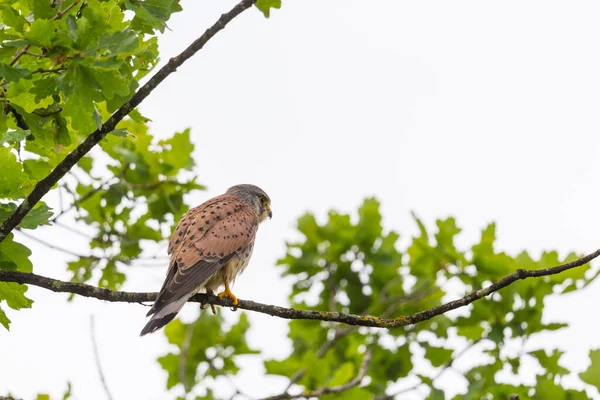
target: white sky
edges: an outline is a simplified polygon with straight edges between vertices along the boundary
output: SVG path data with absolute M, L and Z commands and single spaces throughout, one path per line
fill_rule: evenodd
M 274 218 L 261 227 L 253 260 L 234 288 L 240 298 L 285 306 L 289 287 L 283 284 L 273 263 L 284 254 L 284 241 L 295 238 L 294 220 L 308 209 L 322 216 L 332 206 L 343 212 L 355 210 L 365 196 L 376 195 L 382 202 L 386 226 L 408 236 L 416 231 L 409 212 L 414 211 L 431 226 L 437 217 L 455 216 L 465 230 L 459 243 L 471 245 L 487 222 L 498 222 L 498 248 L 514 254 L 526 248 L 536 256 L 544 249 L 590 252 L 598 247 L 600 143 L 598 110 L 600 106 L 600 3 L 589 1 L 418 2 L 333 0 L 327 1 L 284 1 L 283 8 L 266 21 L 256 9 L 244 13 L 166 81 L 142 104 L 141 111 L 153 120 L 152 131 L 161 137 L 191 126 L 200 181 L 210 189 L 193 197 L 194 205 L 234 184 L 245 182 L 261 185 L 272 197 Z M 95 314 L 97 335 L 104 370 L 115 399 L 172 399 L 165 391 L 166 377 L 155 359 L 169 348 L 162 333 L 139 339 L 146 309 L 138 305 L 114 304 L 80 298 L 69 304 L 62 295 L 31 287 L 29 294 L 36 302 L 32 310 L 8 313 L 13 322 L 10 334 L 0 329 L 0 395 L 8 391 L 27 399 L 38 391 L 59 395 L 71 380 L 77 399 L 105 399 L 96 371 L 89 338 L 89 315 Z M 587 290 L 548 301 L 548 321 L 568 321 L 572 328 L 541 337 L 534 345 L 566 349 L 565 364 L 577 372 L 587 368 L 587 351 L 600 346 L 596 319 L 588 313 L 600 300 L 597 283 Z M 163 62 L 176 55 L 235 3 L 230 0 L 204 2 L 183 0 L 184 11 L 174 16 L 160 42 Z M 283 320 L 251 313 L 252 328 L 248 340 L 268 357 L 284 357 L 289 349 Z M 244 390 L 256 396 L 277 393 L 286 385 L 283 379 L 264 378 L 261 363 L 248 361 L 239 382 Z M 33 244 L 35 273 L 66 279 L 64 255 Z M 159 289 L 165 269 L 137 267 L 129 272 L 126 290 L 153 291 Z M 82 253 L 88 247 L 59 228 L 48 228 L 43 236 Z M 455 392 L 463 389 L 464 382 L 449 372 L 441 382 Z M 188 305 L 183 316 L 193 316 L 197 308 Z M 224 381 L 221 393 L 230 393 Z M 414 392 L 405 399 L 420 398 Z

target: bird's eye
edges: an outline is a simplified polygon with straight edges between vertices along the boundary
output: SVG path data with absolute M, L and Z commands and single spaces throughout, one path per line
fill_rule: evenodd
M 261 202 L 263 205 L 267 205 L 268 203 L 267 199 L 266 198 L 266 197 L 261 196 Z

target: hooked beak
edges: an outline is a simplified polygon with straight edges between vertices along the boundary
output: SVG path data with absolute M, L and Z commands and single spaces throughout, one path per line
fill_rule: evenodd
M 268 215 L 270 220 L 272 217 L 272 211 L 269 207 L 268 211 Z

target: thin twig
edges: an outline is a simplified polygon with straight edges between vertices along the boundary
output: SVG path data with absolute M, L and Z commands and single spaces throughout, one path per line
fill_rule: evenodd
M 184 340 L 181 349 L 178 368 L 178 373 L 179 379 L 184 388 L 184 392 L 186 395 L 189 393 L 190 389 L 187 384 L 186 373 L 188 362 L 188 355 L 192 340 L 194 332 L 195 327 L 198 320 L 196 322 L 192 323 L 188 326 Z
M 38 68 L 37 70 L 33 71 L 33 73 L 57 73 L 57 74 L 67 70 L 67 67 L 63 66 L 61 67 L 60 67 L 49 69 Z
M 427 310 L 408 315 L 389 319 L 372 316 L 365 316 L 335 312 L 328 312 L 313 310 L 301 310 L 259 303 L 247 300 L 239 300 L 238 308 L 262 313 L 286 319 L 296 319 L 340 322 L 348 325 L 387 328 L 397 328 L 415 324 L 428 320 L 452 310 L 466 306 L 503 288 L 521 279 L 554 275 L 570 269 L 582 266 L 600 256 L 600 248 L 594 252 L 575 261 L 550 268 L 537 270 L 529 270 L 519 269 L 499 281 L 456 300 L 445 303 Z M 0 281 L 35 285 L 56 292 L 65 292 L 112 302 L 128 302 L 132 303 L 149 302 L 156 300 L 157 293 L 131 292 L 116 291 L 80 283 L 66 282 L 30 273 L 25 273 L 17 271 L 0 270 Z M 228 307 L 234 307 L 233 301 L 229 298 L 221 299 L 217 296 L 200 293 L 192 297 L 189 301 Z
M 24 54 L 32 56 L 42 58 L 46 56 L 43 54 L 34 53 L 29 51 L 25 51 L 25 53 Z
M 58 12 L 57 13 L 52 20 L 56 21 L 57 20 L 61 18 L 67 13 L 74 7 L 79 3 L 79 0 L 74 0 L 73 3 L 72 3 L 63 10 L 62 10 Z
M 26 53 L 30 47 L 30 45 L 26 45 L 24 48 L 17 52 L 9 64 L 10 66 L 14 66 L 23 55 L 26 54 Z
M 102 260 L 117 262 L 125 265 L 129 267 L 136 267 L 155 268 L 166 267 L 168 259 L 167 257 L 159 258 L 155 256 L 147 257 L 141 257 L 129 259 L 118 257 L 113 257 L 106 255 L 87 255 L 75 252 L 69 249 L 55 245 L 28 233 L 22 229 L 17 229 L 17 232 L 25 237 L 38 243 L 52 250 L 83 259 Z M 148 260 L 156 260 L 158 264 L 147 263 Z M 141 264 L 138 262 L 144 262 Z
M 106 394 L 108 400 L 112 400 L 113 398 L 107 384 L 102 368 L 98 350 L 95 335 L 95 322 L 94 317 L 92 314 L 90 317 L 90 333 L 94 356 L 96 365 L 100 380 Z
M 28 51 L 31 46 L 32 45 L 26 45 L 24 48 L 17 52 L 9 64 L 10 66 L 14 66 L 23 55 L 28 54 Z M 58 20 L 61 18 L 73 8 L 80 0 L 74 0 L 73 3 L 63 10 L 58 12 L 57 13 L 52 19 L 54 21 Z M 41 56 L 39 55 L 35 54 L 37 55 L 35 56 Z M 0 78 L 0 82 L 2 81 Z
M 283 400 L 303 398 L 319 397 L 326 394 L 337 394 L 351 389 L 360 385 L 366 374 L 372 353 L 372 349 L 368 348 L 364 356 L 356 376 L 351 380 L 345 384 L 336 386 L 329 387 L 325 386 L 315 390 L 301 393 L 296 395 L 285 393 L 267 398 L 270 400 Z
M 410 301 L 419 300 L 429 296 L 433 291 L 430 287 L 427 289 L 422 289 L 404 296 L 393 303 L 382 313 L 381 318 L 388 318 L 403 304 Z M 323 343 L 321 347 L 317 350 L 316 355 L 318 359 L 322 358 L 327 352 L 331 348 L 339 341 L 354 331 L 358 330 L 359 326 L 348 326 L 341 328 L 337 328 L 333 337 Z M 291 388 L 295 384 L 306 374 L 307 370 L 305 369 L 300 369 L 290 379 L 290 381 L 282 393 L 286 394 Z M 385 297 L 381 293 L 376 303 L 384 303 Z M 388 292 L 385 286 L 383 292 Z M 265 399 L 269 399 L 272 397 L 268 397 Z M 362 314 L 361 315 L 366 316 L 366 314 Z
M 435 376 L 431 378 L 433 383 L 440 378 L 455 362 L 482 340 L 482 338 L 479 338 L 468 345 L 463 349 L 456 354 L 451 357 L 442 367 Z M 419 382 L 412 386 L 398 391 L 391 395 L 387 395 L 376 397 L 376 400 L 393 400 L 397 396 L 416 390 L 423 384 L 423 382 Z
M 103 182 L 97 187 L 92 189 L 88 192 L 73 202 L 70 206 L 65 209 L 61 210 L 59 213 L 49 220 L 49 222 L 54 223 L 62 216 L 69 212 L 85 201 L 87 200 L 100 191 L 105 189 L 105 187 L 110 181 L 112 178 Z
M 94 236 L 91 235 L 73 227 L 69 225 L 63 223 L 59 221 L 50 221 L 54 223 L 54 225 L 62 228 L 78 235 L 90 240 L 94 239 Z
M 242 0 L 228 12 L 224 14 L 208 29 L 180 54 L 172 58 L 154 75 L 98 129 L 93 132 L 78 146 L 63 159 L 45 178 L 38 182 L 33 190 L 27 197 L 0 227 L 0 243 L 12 231 L 54 185 L 83 157 L 108 134 L 115 129 L 118 123 L 134 109 L 163 81 L 187 60 L 204 47 L 207 42 L 223 29 L 236 17 L 244 11 L 250 8 L 258 0 Z M 61 12 L 61 16 L 73 5 Z
M 86 255 L 78 253 L 66 248 L 55 245 L 28 233 L 23 229 L 18 229 L 17 232 L 25 237 L 38 243 L 48 248 L 65 254 L 74 256 L 80 258 L 86 258 L 98 260 L 107 258 L 109 257 L 102 257 L 91 255 Z

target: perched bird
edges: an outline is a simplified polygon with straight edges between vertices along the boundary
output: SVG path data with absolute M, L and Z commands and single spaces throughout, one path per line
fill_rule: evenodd
M 151 333 L 164 326 L 174 318 L 189 298 L 204 288 L 208 294 L 213 294 L 218 287 L 224 284 L 224 291 L 218 294 L 219 298 L 229 297 L 236 306 L 238 301 L 231 291 L 230 286 L 236 278 L 246 267 L 251 257 L 255 238 L 259 223 L 272 216 L 270 197 L 259 187 L 248 184 L 241 184 L 229 188 L 226 193 L 215 197 L 192 209 L 181 219 L 171 237 L 168 249 L 171 258 L 166 278 L 155 302 L 147 315 L 152 317 L 141 332 L 140 336 Z

